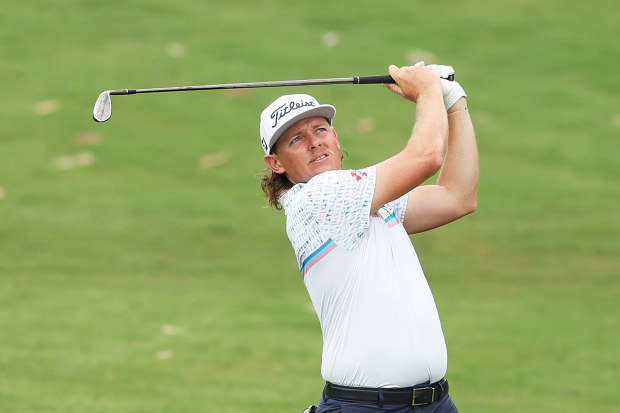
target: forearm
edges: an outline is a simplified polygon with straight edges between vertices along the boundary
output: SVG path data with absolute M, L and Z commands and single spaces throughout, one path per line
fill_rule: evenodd
M 448 121 L 441 96 L 441 90 L 437 88 L 434 93 L 430 93 L 418 100 L 416 107 L 416 122 L 413 129 L 411 137 L 405 149 L 410 151 L 415 156 L 426 154 L 431 156 L 436 155 L 442 160 L 446 153 L 449 127 Z
M 479 177 L 479 163 L 477 146 L 474 129 L 467 107 L 467 102 L 465 98 L 461 98 L 458 102 L 453 105 L 448 112 L 448 147 L 442 169 L 438 181 L 438 185 L 445 187 L 449 192 L 464 208 L 474 210 L 477 202 L 477 192 Z

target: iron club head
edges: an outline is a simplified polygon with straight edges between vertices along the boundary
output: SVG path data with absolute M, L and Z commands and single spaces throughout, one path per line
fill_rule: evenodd
M 103 91 L 98 97 L 96 101 L 95 105 L 93 109 L 93 119 L 98 122 L 104 122 L 110 119 L 112 112 L 110 91 Z

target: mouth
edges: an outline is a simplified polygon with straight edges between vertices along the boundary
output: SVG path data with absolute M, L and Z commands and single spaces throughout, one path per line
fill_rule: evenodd
M 317 163 L 322 161 L 328 158 L 331 154 L 330 152 L 325 152 L 313 158 L 308 162 L 311 163 Z
M 311 163 L 318 162 L 319 162 L 327 158 L 329 156 L 326 154 L 324 154 L 320 156 L 311 160 Z

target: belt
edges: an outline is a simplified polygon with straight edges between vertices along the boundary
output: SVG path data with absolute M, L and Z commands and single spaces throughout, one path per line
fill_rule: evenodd
M 351 401 L 372 403 L 405 404 L 416 406 L 431 404 L 448 394 L 449 386 L 446 378 L 434 383 L 420 386 L 403 388 L 383 388 L 383 389 L 359 387 L 349 387 L 336 385 L 328 382 L 325 389 L 325 396 L 342 401 Z M 384 394 L 380 398 L 380 392 Z

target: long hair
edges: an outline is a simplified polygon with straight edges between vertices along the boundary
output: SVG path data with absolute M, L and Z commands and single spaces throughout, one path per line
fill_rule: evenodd
M 269 206 L 279 210 L 283 209 L 278 200 L 281 195 L 289 189 L 293 187 L 293 183 L 288 178 L 285 173 L 279 174 L 273 171 L 269 170 L 268 173 L 263 176 L 261 180 L 261 187 L 267 199 Z

